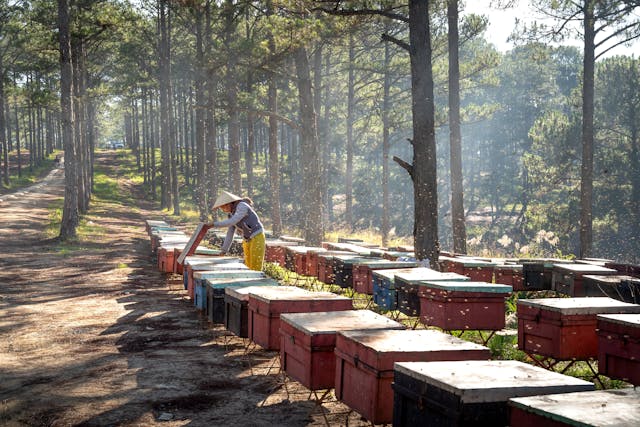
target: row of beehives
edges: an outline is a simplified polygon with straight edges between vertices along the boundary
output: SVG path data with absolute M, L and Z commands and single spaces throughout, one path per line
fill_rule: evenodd
M 197 255 L 184 260 L 185 285 L 197 308 L 204 311 L 212 322 L 224 323 L 230 331 L 249 338 L 266 349 L 280 350 L 281 365 L 287 374 L 312 390 L 335 388 L 336 397 L 374 423 L 387 423 L 393 421 L 394 425 L 507 425 L 511 416 L 511 425 L 531 425 L 552 418 L 562 417 L 570 401 L 578 419 L 624 416 L 626 421 L 636 420 L 638 415 L 638 395 L 630 390 L 607 392 L 584 392 L 593 389 L 593 384 L 526 364 L 512 361 L 489 361 L 490 354 L 488 348 L 436 331 L 406 331 L 402 325 L 368 310 L 353 310 L 350 299 L 324 292 L 312 292 L 293 287 L 278 286 L 270 280 L 238 267 L 236 258 Z M 526 307 L 539 312 L 530 316 L 536 324 L 522 322 L 522 330 L 532 330 L 524 339 L 538 344 L 559 339 L 570 337 L 579 331 L 579 344 L 586 338 L 585 331 L 591 329 L 595 337 L 595 325 L 585 327 L 602 307 L 587 316 L 573 317 L 566 307 L 544 307 L 545 301 L 539 300 Z M 417 276 L 438 273 L 424 268 L 405 268 L 399 273 Z M 437 305 L 445 309 L 456 297 L 456 291 L 464 298 L 466 290 L 457 288 Z M 294 254 L 308 252 L 299 247 L 291 252 L 287 266 L 301 265 Z M 464 318 L 470 314 L 464 308 L 444 316 Z M 619 408 L 608 415 L 602 413 L 603 403 Z M 511 399 L 517 397 L 550 394 L 554 396 Z M 610 310 L 611 301 L 592 297 L 590 301 L 602 300 Z M 595 399 L 598 412 L 588 411 Z M 479 299 L 471 292 L 466 301 Z M 623 416 L 619 410 L 621 404 L 626 410 Z M 616 302 L 621 308 L 632 305 Z M 544 316 L 545 308 L 551 308 L 548 316 Z M 540 333 L 532 329 L 549 329 Z M 372 269 L 374 278 L 379 270 Z M 501 312 L 504 322 L 504 307 Z
M 493 277 L 487 274 L 497 266 L 502 270 L 506 269 L 506 264 L 491 263 L 485 260 L 472 260 L 466 257 L 454 261 L 451 257 L 445 257 L 444 265 L 449 271 L 444 273 L 421 267 L 414 262 L 373 259 L 365 255 L 366 249 L 350 254 L 332 252 L 331 248 L 312 248 L 272 242 L 266 251 L 274 254 L 271 260 L 301 274 L 315 276 L 322 281 L 346 287 L 353 287 L 355 291 L 372 295 L 375 303 L 384 310 L 397 310 L 411 317 L 419 317 L 425 325 L 435 326 L 445 330 L 499 330 L 505 327 L 504 301 L 511 291 L 510 285 L 487 282 Z M 518 301 L 519 335 L 520 348 L 530 353 L 558 359 L 585 359 L 597 357 L 596 315 L 638 313 L 638 305 L 606 297 L 522 299 Z M 532 274 L 519 278 L 524 281 L 535 279 L 539 282 L 555 282 L 571 283 L 572 289 L 585 289 L 583 284 L 588 273 L 607 273 L 611 278 L 616 270 L 603 267 L 595 263 L 546 260 L 528 260 L 522 265 Z M 639 380 L 640 373 L 637 368 L 614 373 L 617 378 Z M 562 328 L 547 330 L 538 324 L 548 318 L 564 322 Z M 640 356 L 633 348 L 621 349 L 632 359 Z M 638 273 L 638 267 L 616 264 L 634 274 Z M 575 330 L 568 327 L 573 323 L 588 323 Z M 630 290 L 634 298 L 638 297 L 631 286 Z M 538 289 L 536 285 L 525 289 Z M 545 284 L 540 289 L 549 289 Z M 629 280 L 640 280 L 629 276 Z

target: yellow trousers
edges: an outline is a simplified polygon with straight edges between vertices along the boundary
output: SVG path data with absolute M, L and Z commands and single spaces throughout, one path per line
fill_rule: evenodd
M 252 270 L 262 271 L 265 253 L 265 233 L 260 233 L 247 241 L 243 240 L 244 263 Z

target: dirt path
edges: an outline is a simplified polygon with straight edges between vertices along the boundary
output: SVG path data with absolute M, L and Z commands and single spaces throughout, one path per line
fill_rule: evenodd
M 147 426 L 151 425 L 174 426 L 280 426 L 326 425 L 321 410 L 331 425 L 368 425 L 341 403 L 331 402 L 318 409 L 308 398 L 310 393 L 292 380 L 283 387 L 283 376 L 271 368 L 277 360 L 277 354 L 254 348 L 247 352 L 244 340 L 228 335 L 222 326 L 212 327 L 202 320 L 189 302 L 178 278 L 161 275 L 154 264 L 144 226 L 144 219 L 161 219 L 161 214 L 137 197 L 136 207 L 117 202 L 95 201 L 87 218 L 93 224 L 94 232 L 77 243 L 61 246 L 44 235 L 51 204 L 63 197 L 63 170 L 52 172 L 43 182 L 17 193 L 1 196 L 0 209 L 0 426 Z M 118 176 L 118 153 L 99 153 L 98 162 L 111 170 L 110 176 Z M 119 176 L 120 192 L 139 191 Z

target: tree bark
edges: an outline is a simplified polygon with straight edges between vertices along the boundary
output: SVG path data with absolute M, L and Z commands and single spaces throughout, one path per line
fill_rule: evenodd
M 199 213 L 199 217 L 201 221 L 206 221 L 208 216 L 206 165 L 205 132 L 205 122 L 206 114 L 205 107 L 206 97 L 204 91 L 205 82 L 204 47 L 203 17 L 201 13 L 196 12 L 196 65 L 195 88 L 195 143 L 196 183 L 195 198 Z
M 229 173 L 232 190 L 236 195 L 242 193 L 242 184 L 240 164 L 239 118 L 237 105 L 238 101 L 238 92 L 236 71 L 237 61 L 237 54 L 233 51 L 232 42 L 235 36 L 236 22 L 234 18 L 234 5 L 232 1 L 228 0 L 224 4 L 225 27 L 225 32 L 224 41 L 227 58 L 226 83 L 227 110 L 228 116 L 228 133 L 229 155 Z
M 439 252 L 438 227 L 437 180 L 436 167 L 436 146 L 434 124 L 435 111 L 433 89 L 434 89 L 431 58 L 432 50 L 431 45 L 428 2 L 420 0 L 409 0 L 410 57 L 411 71 L 413 133 L 413 152 L 414 156 L 411 174 L 414 186 L 414 239 L 415 255 L 418 260 L 424 260 L 428 259 L 432 267 L 437 268 Z
M 389 180 L 389 165 L 390 143 L 389 135 L 390 133 L 390 123 L 389 116 L 391 105 L 390 95 L 391 81 L 391 72 L 390 67 L 391 59 L 390 44 L 385 42 L 384 61 L 383 105 L 382 110 L 382 122 L 383 126 L 382 145 L 382 192 L 383 190 L 381 231 L 382 237 L 382 246 L 385 247 L 389 245 L 390 223 L 390 203 Z
M 461 145 L 460 112 L 460 94 L 459 47 L 458 16 L 458 0 L 449 0 L 447 9 L 448 23 L 449 78 L 449 115 L 450 137 L 450 162 L 451 184 L 451 213 L 453 244 L 453 252 L 458 253 L 466 253 L 466 235 L 463 194 L 462 150 Z
M 354 36 L 350 32 L 349 39 L 349 48 L 348 53 L 349 57 L 348 72 L 348 78 L 347 121 L 346 126 L 347 130 L 346 153 L 345 188 L 345 219 L 346 225 L 349 230 L 353 231 L 353 165 L 354 145 L 353 134 L 355 102 L 355 45 Z
M 169 82 L 170 78 L 169 69 L 169 55 L 167 13 L 167 0 L 158 0 L 159 14 L 159 80 L 160 102 L 160 121 L 159 125 L 160 133 L 161 159 L 161 209 L 167 209 L 172 205 L 171 196 L 171 157 L 170 148 L 169 97 Z
M 61 80 L 61 117 L 65 164 L 65 193 L 62 219 L 59 237 L 62 241 L 75 237 L 79 220 L 78 207 L 78 198 L 76 172 L 76 162 L 72 118 L 73 114 L 72 93 L 72 84 L 73 80 L 71 58 L 71 51 L 69 21 L 69 5 L 68 0 L 58 0 L 58 19 L 60 54 Z
M 298 47 L 295 52 L 295 57 L 301 125 L 300 134 L 303 166 L 302 171 L 302 204 L 303 226 L 305 233 L 305 239 L 308 244 L 317 246 L 321 243 L 323 236 L 323 229 L 321 209 L 321 192 L 318 183 L 321 179 L 319 167 L 319 155 L 317 130 L 308 57 L 305 47 Z
M 4 71 L 2 59 L 2 55 L 0 55 L 0 149 L 2 150 L 3 160 L 3 181 L 5 185 L 9 186 L 9 174 L 8 167 L 9 169 L 8 148 L 8 141 L 6 137 L 5 105 L 4 76 Z
M 282 227 L 280 197 L 280 166 L 278 144 L 278 123 L 277 116 L 278 112 L 277 81 L 275 71 L 270 71 L 268 78 L 268 108 L 270 112 L 269 121 L 268 151 L 269 155 L 269 179 L 271 195 L 271 210 L 272 232 L 276 238 L 282 236 Z M 272 58 L 276 55 L 276 44 L 274 35 L 269 31 L 268 38 L 268 44 L 269 52 Z M 270 0 L 267 3 L 267 14 L 270 18 L 273 14 L 273 6 Z M 275 68 L 274 63 L 270 67 Z
M 19 108 L 17 98 L 17 96 L 14 92 L 15 123 L 16 144 L 17 156 L 17 161 L 18 177 L 22 177 L 22 171 L 21 150 L 20 132 L 19 113 Z M 15 81 L 15 75 L 14 78 Z
M 583 99 L 582 112 L 583 116 L 582 129 L 582 154 L 581 177 L 580 204 L 581 209 L 580 216 L 580 258 L 591 257 L 593 236 L 592 222 L 593 186 L 593 151 L 594 129 L 593 125 L 594 115 L 594 83 L 595 61 L 595 33 L 594 0 L 585 0 L 583 21 L 584 31 L 583 85 Z

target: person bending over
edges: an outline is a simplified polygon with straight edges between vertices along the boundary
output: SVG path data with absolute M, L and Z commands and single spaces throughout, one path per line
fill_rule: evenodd
M 236 230 L 243 238 L 244 263 L 252 270 L 262 271 L 265 252 L 265 238 L 263 226 L 258 216 L 253 208 L 251 199 L 240 197 L 226 191 L 223 191 L 214 202 L 213 209 L 220 209 L 228 215 L 227 220 L 215 221 L 209 225 L 216 227 L 229 227 L 224 242 L 221 249 L 223 254 L 228 252 L 234 237 Z

